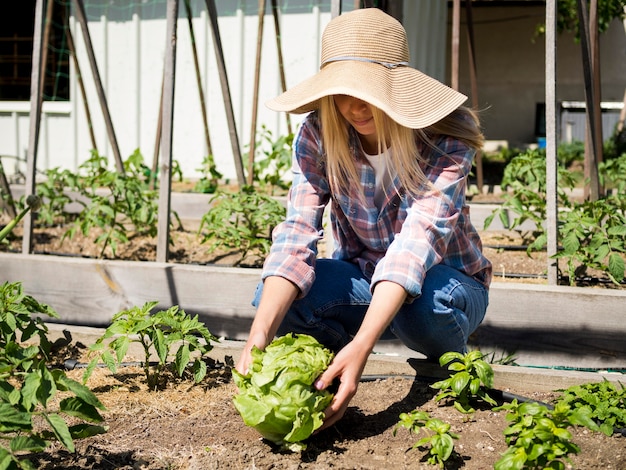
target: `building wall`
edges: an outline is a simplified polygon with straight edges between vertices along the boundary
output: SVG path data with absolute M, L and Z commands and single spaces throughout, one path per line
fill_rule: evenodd
M 545 45 L 544 36 L 535 36 L 537 24 L 545 22 L 545 7 L 480 7 L 473 10 L 478 91 L 478 96 L 485 133 L 488 139 L 509 141 L 510 146 L 535 142 L 535 116 L 537 103 L 545 102 Z M 600 36 L 601 83 L 601 100 L 611 102 L 622 102 L 626 88 L 626 37 L 624 25 L 618 21 L 614 21 L 607 32 Z M 571 34 L 562 34 L 557 37 L 557 101 L 585 101 L 581 48 Z M 462 11 L 462 23 L 460 56 L 460 90 L 467 94 L 471 93 L 466 38 L 466 25 Z
M 166 34 L 166 0 L 132 1 L 87 0 L 86 4 L 90 35 L 121 155 L 124 160 L 138 148 L 147 162 L 151 166 L 155 151 Z M 476 7 L 474 11 L 479 99 L 485 133 L 488 139 L 509 141 L 511 145 L 534 142 L 536 104 L 544 101 L 544 40 L 534 35 L 536 25 L 544 20 L 544 7 Z M 245 161 L 251 134 L 258 20 L 257 0 L 217 0 L 218 18 L 240 148 Z M 200 177 L 197 171 L 207 153 L 189 29 L 184 4 L 181 0 L 178 25 L 174 114 L 173 157 L 180 165 L 186 178 Z M 72 68 L 71 102 L 44 102 L 38 153 L 39 171 L 58 166 L 74 170 L 89 157 L 92 148 L 85 105 L 80 95 L 76 70 Z M 292 0 L 281 3 L 280 28 L 287 86 L 293 85 L 318 71 L 321 34 L 330 17 L 330 0 Z M 193 24 L 213 154 L 219 171 L 232 180 L 237 178 L 206 5 L 203 0 L 192 0 Z M 450 14 L 439 0 L 404 1 L 403 21 L 408 32 L 413 65 L 446 83 L 450 83 Z M 268 110 L 262 103 L 281 91 L 271 2 L 267 2 L 264 28 L 256 130 L 265 125 L 276 137 L 288 131 L 285 115 Z M 602 100 L 621 102 L 626 88 L 626 38 L 623 25 L 616 21 L 601 38 Z M 28 146 L 30 122 L 28 102 L 0 102 L 0 155 L 25 158 Z M 559 101 L 585 101 L 580 48 L 568 34 L 558 40 L 557 92 Z M 113 159 L 80 28 L 72 18 L 71 24 L 99 153 Z M 463 21 L 461 35 L 460 90 L 469 96 L 471 92 L 467 63 L 466 26 Z M 15 166 L 3 157 L 5 172 L 26 171 L 24 162 Z M 303 116 L 291 116 L 292 128 L 296 128 Z M 352 9 L 354 2 L 342 1 L 344 11 Z

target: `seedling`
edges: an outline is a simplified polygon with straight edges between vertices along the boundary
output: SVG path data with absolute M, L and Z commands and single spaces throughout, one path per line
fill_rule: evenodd
M 432 384 L 431 387 L 442 391 L 434 398 L 438 401 L 448 398 L 454 398 L 454 407 L 462 413 L 472 413 L 476 410 L 471 405 L 472 401 L 481 400 L 492 405 L 497 405 L 496 401 L 489 396 L 486 390 L 493 387 L 493 370 L 489 364 L 483 360 L 483 355 L 480 351 L 476 350 L 465 354 L 454 352 L 447 352 L 441 356 L 439 362 L 442 367 L 447 366 L 449 370 L 456 372 L 448 378 Z
M 600 382 L 573 386 L 563 391 L 563 395 L 558 401 L 566 403 L 575 409 L 580 410 L 590 415 L 593 420 L 599 425 L 599 430 L 608 436 L 612 436 L 615 430 L 626 428 L 626 388 L 620 383 L 620 389 L 613 383 L 607 380 Z
M 143 367 L 148 385 L 151 390 L 157 388 L 170 359 L 174 357 L 174 368 L 181 378 L 190 361 L 194 380 L 198 384 L 206 375 L 208 369 L 203 357 L 213 349 L 212 342 L 219 341 L 196 316 L 192 318 L 177 306 L 150 315 L 151 311 L 159 302 L 146 302 L 142 307 L 136 307 L 117 313 L 112 319 L 112 323 L 89 349 L 97 355 L 89 363 L 83 375 L 83 383 L 88 380 L 100 359 L 112 373 L 116 372 L 118 366 L 122 364 L 131 343 L 139 343 L 143 349 Z M 150 358 L 153 353 L 157 358 L 157 364 L 151 367 Z M 113 340 L 107 343 L 105 341 L 115 336 Z
M 75 449 L 74 440 L 99 434 L 107 430 L 102 426 L 83 423 L 69 425 L 63 416 L 70 416 L 92 423 L 100 423 L 103 419 L 98 410 L 105 410 L 104 406 L 87 387 L 67 377 L 64 371 L 57 369 L 50 370 L 48 362 L 51 345 L 47 337 L 48 330 L 43 321 L 33 315 L 47 315 L 53 318 L 59 317 L 50 307 L 25 294 L 20 283 L 5 283 L 0 288 L 0 440 L 0 468 L 34 469 L 30 461 L 23 459 L 26 452 L 40 452 L 46 449 L 52 440 L 57 440 L 72 453 Z M 21 343 L 38 336 L 39 344 L 25 345 Z M 64 398 L 58 400 L 58 392 L 63 392 Z
M 541 469 L 548 468 L 563 470 L 567 467 L 565 462 L 570 462 L 569 455 L 580 453 L 580 448 L 572 442 L 572 436 L 567 428 L 574 425 L 581 425 L 595 430 L 599 429 L 590 416 L 584 409 L 572 409 L 566 402 L 557 403 L 551 412 L 545 405 L 533 402 L 518 403 L 517 399 L 509 403 L 493 409 L 507 411 L 506 420 L 511 423 L 504 431 L 505 440 L 509 447 L 495 465 L 495 470 Z
M 271 230 L 284 219 L 286 211 L 280 202 L 269 196 L 260 194 L 251 187 L 245 187 L 238 193 L 218 192 L 211 200 L 213 206 L 203 215 L 199 229 L 199 233 L 202 237 L 202 243 L 210 243 L 209 251 L 213 251 L 219 248 L 238 251 L 241 255 L 235 265 L 241 264 L 249 254 L 254 252 L 264 259 L 269 252 L 271 244 Z
M 415 410 L 409 413 L 403 413 L 399 415 L 400 420 L 394 429 L 393 433 L 395 437 L 398 428 L 407 428 L 411 433 L 419 434 L 422 429 L 429 430 L 428 435 L 422 438 L 415 443 L 412 448 L 428 447 L 428 463 L 435 465 L 439 465 L 442 469 L 446 462 L 450 457 L 454 450 L 454 439 L 460 438 L 457 434 L 450 432 L 450 424 L 444 422 L 436 418 L 431 418 L 425 411 Z

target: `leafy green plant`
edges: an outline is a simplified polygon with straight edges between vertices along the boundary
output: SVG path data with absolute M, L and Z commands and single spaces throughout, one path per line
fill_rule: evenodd
M 493 368 L 483 359 L 483 355 L 478 349 L 464 354 L 456 352 L 447 352 L 440 357 L 439 362 L 442 367 L 447 366 L 449 370 L 455 373 L 448 378 L 434 383 L 430 387 L 441 390 L 434 400 L 439 401 L 448 398 L 452 398 L 456 409 L 463 413 L 472 413 L 476 410 L 471 406 L 474 401 L 481 400 L 492 405 L 497 405 L 496 401 L 488 395 L 486 389 L 493 388 Z
M 589 415 L 598 425 L 601 432 L 608 436 L 612 436 L 616 428 L 626 428 L 626 388 L 620 383 L 620 389 L 613 383 L 605 379 L 604 381 L 573 386 L 563 390 L 563 394 L 558 401 L 567 404 L 575 409 L 584 411 L 584 413 Z
M 98 410 L 105 409 L 95 395 L 85 386 L 67 377 L 64 371 L 56 369 L 50 370 L 48 364 L 51 345 L 47 337 L 48 330 L 41 318 L 34 315 L 46 315 L 53 318 L 59 318 L 54 310 L 24 293 L 21 283 L 4 283 L 0 288 L 0 439 L 0 468 L 34 469 L 30 462 L 23 457 L 25 452 L 39 452 L 45 450 L 53 440 L 57 440 L 72 453 L 75 449 L 74 440 L 99 434 L 107 430 L 102 426 L 83 423 L 68 425 L 64 416 L 70 416 L 91 423 L 100 423 L 103 419 Z M 38 344 L 25 345 L 21 344 L 37 337 Z M 59 393 L 64 397 L 57 400 Z
M 89 363 L 83 375 L 83 383 L 88 380 L 99 360 L 103 362 L 111 372 L 115 373 L 118 366 L 122 364 L 131 343 L 138 343 L 142 346 L 144 354 L 143 367 L 149 389 L 156 389 L 172 357 L 175 371 L 182 377 L 190 362 L 194 381 L 198 383 L 206 376 L 207 368 L 204 356 L 213 349 L 212 342 L 219 341 L 196 316 L 192 318 L 177 306 L 151 314 L 152 310 L 158 302 L 147 302 L 141 307 L 135 307 L 118 313 L 113 316 L 111 324 L 90 348 L 90 353 L 96 355 Z M 153 353 L 157 356 L 157 364 L 151 365 L 150 358 Z
M 570 284 L 575 285 L 576 277 L 584 274 L 588 268 L 598 269 L 606 273 L 613 282 L 619 284 L 625 277 L 625 264 L 623 256 L 626 252 L 626 214 L 619 208 L 613 207 L 611 198 L 595 201 L 586 201 L 576 205 L 561 215 L 562 219 L 559 230 L 562 248 L 553 258 L 566 260 Z
M 525 402 L 520 404 L 516 399 L 493 410 L 497 411 L 507 410 L 506 420 L 511 424 L 504 430 L 505 440 L 509 447 L 495 465 L 495 470 L 539 469 L 549 468 L 562 470 L 566 468 L 564 461 L 569 462 L 569 455 L 579 453 L 579 447 L 572 442 L 572 436 L 567 427 L 575 425 L 582 425 L 594 430 L 598 429 L 586 410 L 580 409 L 572 409 L 569 404 L 562 402 L 556 404 L 553 410 L 549 410 L 547 406 L 534 402 Z
M 600 182 L 603 186 L 610 187 L 616 196 L 626 194 L 626 153 L 624 153 L 615 158 L 604 160 L 598 164 L 598 171 Z M 624 131 L 625 137 L 626 140 L 626 131 Z
M 211 201 L 212 207 L 202 217 L 198 232 L 202 235 L 202 243 L 210 243 L 210 252 L 218 249 L 237 250 L 240 254 L 240 258 L 235 264 L 240 265 L 250 253 L 255 252 L 264 259 L 269 252 L 271 244 L 271 230 L 285 218 L 286 210 L 280 202 L 269 196 L 258 193 L 251 187 L 244 187 L 240 192 L 234 193 L 218 191 Z
M 249 370 L 246 374 L 239 373 L 236 369 L 232 370 L 233 379 L 239 391 L 233 400 L 234 405 L 243 418 L 245 424 L 254 428 L 265 438 L 287 450 L 296 451 L 304 450 L 307 446 L 303 441 L 322 425 L 324 417 L 324 411 L 332 400 L 333 394 L 327 390 L 317 390 L 312 384 L 328 366 L 334 355 L 314 338 L 308 335 L 296 335 L 290 334 L 274 339 L 263 351 L 255 347 L 251 350 L 252 360 Z
M 545 229 L 543 225 L 546 219 L 546 174 L 545 153 L 537 150 L 530 150 L 513 158 L 505 168 L 501 185 L 502 189 L 509 189 L 504 196 L 504 203 L 485 219 L 484 228 L 488 229 L 492 222 L 497 215 L 505 229 L 517 231 L 525 242 L 529 245 L 529 252 L 533 249 L 541 249 L 545 244 Z M 566 207 L 570 205 L 568 197 L 563 188 L 574 188 L 576 184 L 573 174 L 559 166 L 558 173 L 559 184 L 558 199 L 561 206 Z M 534 230 L 526 231 L 520 227 L 527 221 L 534 223 Z M 512 221 L 509 213 L 516 214 Z
M 195 192 L 204 193 L 215 193 L 219 186 L 219 182 L 223 175 L 217 169 L 213 155 L 207 155 L 202 162 L 202 166 L 196 170 L 202 175 L 195 185 L 194 190 Z
M 255 158 L 254 165 L 254 181 L 257 181 L 261 187 L 267 189 L 268 194 L 273 195 L 276 187 L 284 190 L 290 188 L 290 182 L 285 180 L 285 175 L 288 175 L 290 171 L 293 147 L 294 134 L 290 134 L 279 137 L 275 139 L 272 133 L 266 126 L 262 126 L 259 139 L 256 145 L 263 158 Z
M 415 410 L 409 413 L 404 413 L 400 414 L 398 423 L 394 429 L 393 434 L 395 436 L 399 428 L 407 428 L 411 433 L 419 434 L 421 430 L 429 430 L 430 434 L 422 438 L 415 443 L 412 448 L 424 447 L 428 447 L 428 463 L 435 465 L 439 465 L 442 469 L 446 462 L 450 457 L 454 450 L 454 439 L 460 438 L 457 434 L 450 432 L 451 425 L 436 418 L 431 418 L 427 412 Z
M 80 167 L 86 174 L 79 189 L 89 201 L 79 215 L 73 226 L 65 233 L 63 238 L 73 238 L 78 231 L 88 236 L 93 228 L 98 228 L 102 231 L 95 242 L 102 247 L 99 257 L 103 257 L 108 246 L 114 257 L 118 245 L 129 242 L 129 231 L 133 230 L 139 235 L 157 236 L 158 192 L 149 189 L 145 181 L 143 159 L 138 150 L 124 163 L 125 174 L 107 169 L 107 159 L 94 151 L 91 158 Z
M 79 185 L 79 177 L 67 169 L 63 170 L 57 167 L 45 171 L 46 178 L 37 184 L 36 189 L 36 193 L 41 197 L 43 202 L 39 211 L 37 220 L 46 225 L 51 226 L 57 223 L 64 223 L 71 218 L 65 207 L 74 201 L 68 194 L 69 190 L 76 189 Z

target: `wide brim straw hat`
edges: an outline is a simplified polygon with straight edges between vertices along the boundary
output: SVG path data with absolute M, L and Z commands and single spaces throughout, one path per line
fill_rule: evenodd
M 340 15 L 330 21 L 326 27 L 322 36 L 321 67 L 317 74 L 292 87 L 277 97 L 266 102 L 266 106 L 273 110 L 299 114 L 313 111 L 319 107 L 319 100 L 323 97 L 333 95 L 349 95 L 362 100 L 380 109 L 399 124 L 411 128 L 424 128 L 437 122 L 459 107 L 467 97 L 427 75 L 409 66 L 409 53 L 406 32 L 399 21 L 377 8 L 364 8 Z

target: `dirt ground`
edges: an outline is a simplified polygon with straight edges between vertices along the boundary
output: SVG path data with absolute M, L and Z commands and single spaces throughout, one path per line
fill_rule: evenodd
M 236 388 L 232 383 L 229 366 L 237 357 L 225 356 L 217 346 L 211 353 L 217 364 L 200 384 L 170 377 L 162 390 L 148 391 L 142 369 L 134 367 L 121 368 L 115 375 L 103 368 L 97 369 L 87 383 L 107 409 L 103 414 L 108 433 L 76 441 L 76 452 L 72 455 L 56 444 L 46 452 L 30 457 L 36 469 L 47 470 L 62 468 L 78 470 L 151 469 L 384 469 L 395 468 L 410 469 L 435 468 L 426 462 L 427 449 L 411 447 L 425 434 L 416 435 L 403 428 L 394 432 L 400 414 L 418 408 L 450 424 L 452 432 L 458 434 L 453 455 L 445 469 L 490 469 L 506 449 L 502 433 L 507 425 L 504 411 L 497 412 L 482 406 L 471 416 L 461 414 L 449 404 L 437 403 L 427 378 L 416 379 L 415 375 L 372 377 L 362 382 L 344 418 L 335 426 L 311 437 L 307 442 L 307 449 L 300 453 L 285 453 L 261 438 L 255 430 L 246 426 L 232 404 Z M 616 470 L 626 469 L 626 438 L 618 434 L 611 437 L 581 428 L 571 429 L 573 442 L 581 449 L 566 468 Z M 550 404 L 559 393 L 519 389 L 507 391 L 526 398 Z M 67 351 L 67 357 L 85 359 L 83 344 L 75 341 Z M 66 371 L 70 377 L 81 380 L 82 368 Z

